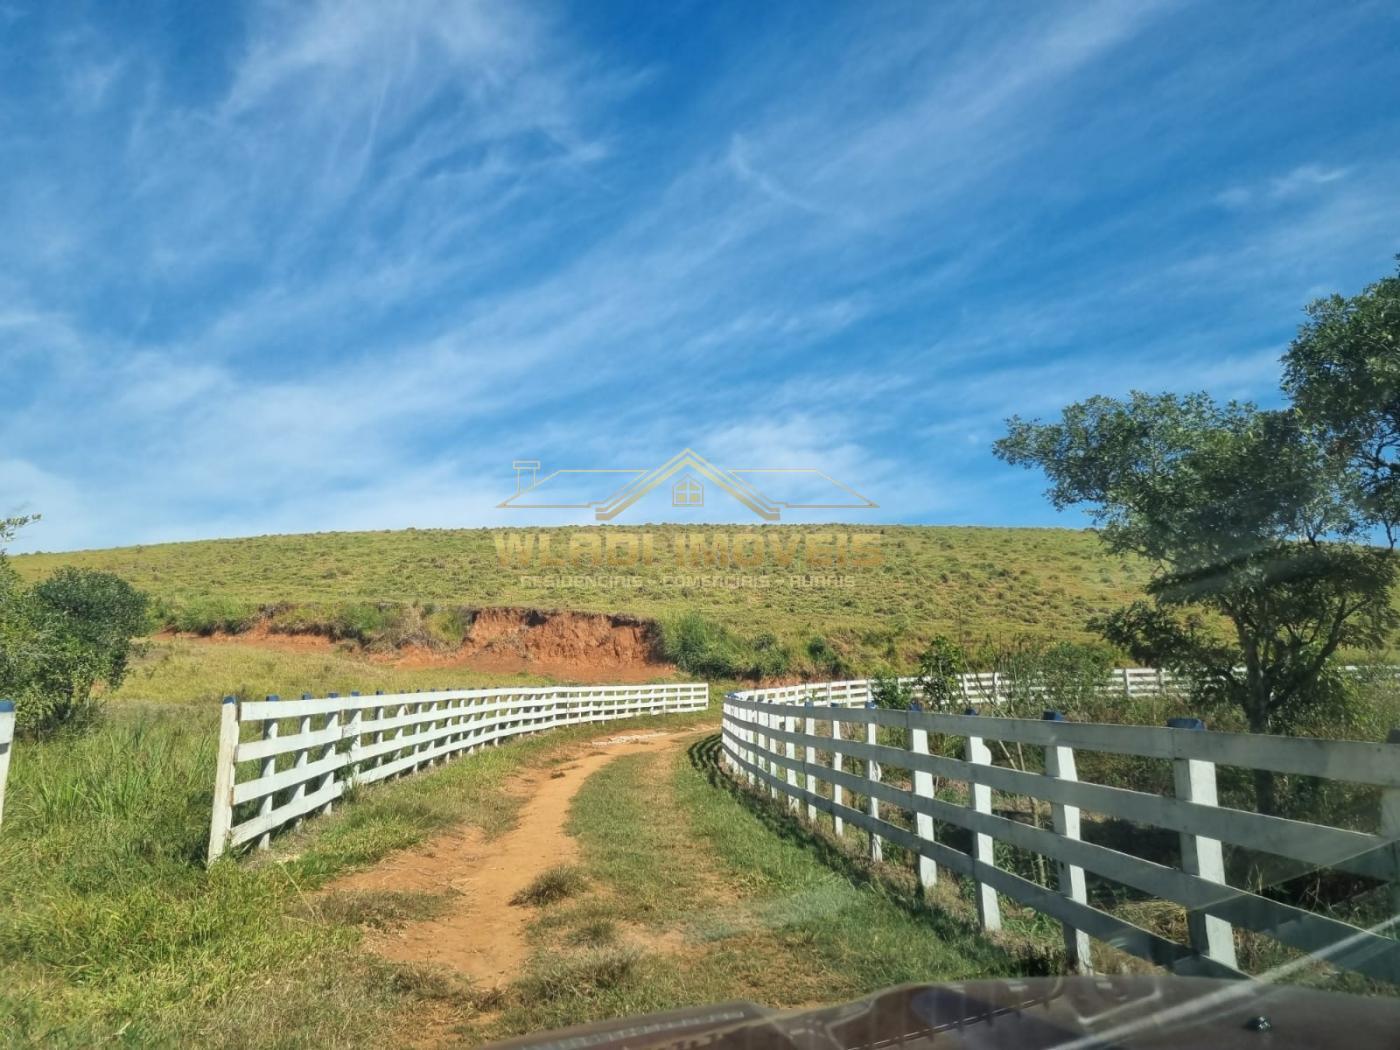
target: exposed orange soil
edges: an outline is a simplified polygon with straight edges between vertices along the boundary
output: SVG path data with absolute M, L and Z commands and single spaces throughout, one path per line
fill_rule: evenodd
M 322 635 L 313 633 L 284 633 L 272 631 L 265 622 L 259 622 L 245 631 L 237 633 L 216 632 L 206 635 L 168 630 L 163 630 L 154 635 L 158 639 L 178 639 L 210 644 L 254 646 L 260 648 L 296 652 L 330 652 L 335 650 L 339 644 Z
M 444 650 L 411 643 L 389 651 L 364 654 L 375 663 L 406 669 L 433 668 L 474 670 L 491 673 L 530 673 L 579 682 L 641 682 L 676 673 L 673 665 L 654 659 L 650 624 L 627 617 L 565 611 L 549 612 L 518 609 L 480 609 L 464 642 L 456 649 Z M 347 646 L 315 633 L 285 633 L 272 630 L 265 621 L 237 634 L 217 633 L 207 636 L 163 632 L 161 637 L 178 637 L 206 644 L 243 645 L 292 652 L 331 652 Z
M 546 869 L 575 860 L 578 846 L 565 831 L 569 805 L 587 777 L 617 757 L 641 751 L 674 748 L 682 738 L 660 731 L 607 738 L 582 747 L 577 758 L 555 768 L 534 770 L 511 785 L 513 790 L 530 796 L 521 809 L 518 825 L 506 834 L 486 842 L 478 828 L 449 833 L 419 847 L 397 853 L 374 868 L 342 878 L 328 887 L 328 892 L 379 890 L 431 892 L 457 891 L 446 914 L 395 929 L 366 933 L 369 948 L 394 961 L 443 965 L 468 976 L 479 989 L 502 986 L 518 973 L 528 954 L 526 929 L 536 910 L 509 902 Z

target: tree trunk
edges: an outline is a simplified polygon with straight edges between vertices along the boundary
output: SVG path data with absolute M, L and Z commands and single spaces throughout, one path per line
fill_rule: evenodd
M 1276 774 L 1272 770 L 1255 769 L 1253 775 L 1256 797 L 1256 808 L 1259 813 L 1269 815 L 1277 815 L 1278 806 Z M 1250 732 L 1266 734 L 1270 731 L 1271 721 L 1266 704 L 1260 703 L 1256 700 L 1247 713 Z
M 1271 728 L 1271 691 L 1267 684 L 1261 668 L 1257 648 L 1249 641 L 1244 647 L 1247 694 L 1247 715 L 1249 731 L 1253 733 L 1268 734 Z M 1256 797 L 1256 809 L 1260 814 L 1277 815 L 1277 792 L 1276 775 L 1272 770 L 1255 769 L 1253 775 Z

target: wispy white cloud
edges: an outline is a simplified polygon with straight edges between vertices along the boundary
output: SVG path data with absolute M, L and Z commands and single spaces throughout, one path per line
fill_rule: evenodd
M 951 8 L 848 9 L 803 37 L 734 35 L 712 68 L 605 35 L 578 10 L 426 1 L 400 4 L 255 4 L 194 91 L 140 37 L 75 49 L 44 127 L 0 99 L 10 165 L 0 175 L 0 222 L 15 235 L 0 247 L 0 439 L 0 501 L 51 510 L 27 543 L 48 546 L 313 528 L 491 523 L 511 458 L 650 464 L 687 444 L 730 465 L 822 465 L 885 494 L 889 515 L 990 521 L 1035 490 L 1016 474 L 987 475 L 988 445 L 1005 413 L 1043 411 L 1094 390 L 1191 386 L 1252 396 L 1272 391 L 1275 358 L 1306 289 L 1344 284 L 1377 259 L 1400 211 L 1392 157 L 1295 141 L 1235 169 L 1215 171 L 1190 107 L 1224 75 L 1218 53 L 1167 48 L 1173 29 L 1198 31 L 1205 9 L 1171 4 L 1064 5 L 968 17 Z M 1230 68 L 1234 91 L 1251 73 Z

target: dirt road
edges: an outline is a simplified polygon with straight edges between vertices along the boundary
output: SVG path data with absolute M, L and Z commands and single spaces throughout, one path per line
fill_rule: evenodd
M 575 757 L 555 767 L 532 770 L 513 784 L 512 789 L 526 797 L 516 828 L 488 842 L 477 828 L 449 833 L 413 849 L 400 852 L 371 869 L 340 879 L 327 888 L 329 892 L 386 890 L 437 893 L 456 891 L 449 910 L 440 916 L 394 929 L 367 933 L 369 948 L 392 960 L 446 966 L 468 976 L 479 989 L 503 985 L 517 974 L 528 953 L 526 929 L 535 909 L 510 904 L 511 899 L 548 868 L 575 860 L 577 846 L 565 830 L 570 801 L 590 775 L 620 756 L 641 751 L 658 751 L 678 746 L 684 736 L 657 730 L 610 737 L 579 746 Z

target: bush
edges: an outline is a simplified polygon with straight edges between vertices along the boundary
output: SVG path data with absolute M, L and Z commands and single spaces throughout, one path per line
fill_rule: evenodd
M 920 658 L 917 677 L 920 698 L 926 710 L 943 712 L 958 711 L 963 705 L 961 677 L 966 671 L 966 657 L 960 646 L 940 634 L 932 639 Z
M 63 729 L 81 729 L 93 722 L 101 710 L 94 691 L 99 683 L 115 689 L 126 675 L 135 637 L 146 629 L 147 598 L 115 575 L 91 570 L 64 568 L 27 591 L 20 587 L 7 566 L 0 566 L 0 694 L 15 698 L 18 728 L 28 735 L 44 735 Z
M 909 684 L 900 682 L 895 675 L 887 671 L 876 672 L 872 678 L 870 688 L 871 699 L 877 707 L 893 710 L 908 710 L 915 697 L 914 688 Z
M 1045 710 L 1056 710 L 1073 720 L 1099 721 L 1098 713 L 1103 704 L 1101 689 L 1113 665 L 1111 651 L 1102 646 L 1063 642 L 1048 645 L 1038 640 L 1022 640 L 994 654 L 993 665 L 998 672 L 1003 700 L 995 712 L 1009 717 L 1036 718 Z
M 425 617 L 424 624 L 425 631 L 433 643 L 438 646 L 455 649 L 462 645 L 472 625 L 472 617 L 470 613 L 459 608 L 433 610 Z
M 688 673 L 717 678 L 739 678 L 751 669 L 744 657 L 739 644 L 723 626 L 698 613 L 689 612 L 661 624 L 661 648 L 664 658 Z
M 207 636 L 216 633 L 236 634 L 246 631 L 257 621 L 258 611 L 252 606 L 225 598 L 206 597 L 172 607 L 165 613 L 164 622 L 173 630 Z
M 771 678 L 788 674 L 791 668 L 791 654 L 772 633 L 764 633 L 755 638 L 752 644 L 753 653 L 752 672 L 755 677 L 761 678 L 766 677 Z
M 807 654 L 812 664 L 812 670 L 818 674 L 838 678 L 847 678 L 853 673 L 849 662 L 830 643 L 824 636 L 814 634 L 807 644 Z

